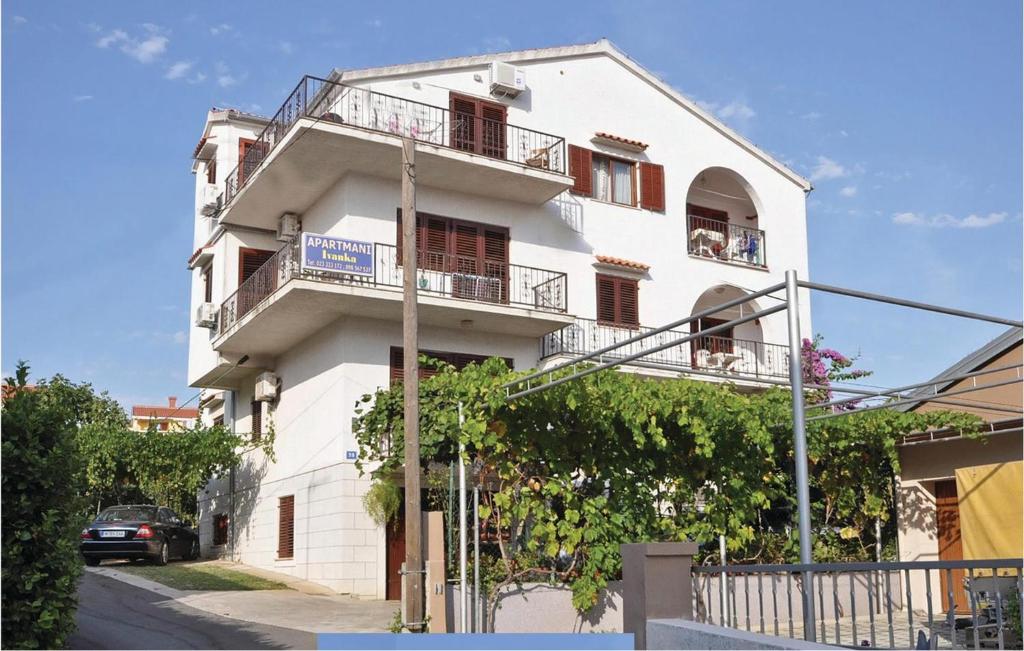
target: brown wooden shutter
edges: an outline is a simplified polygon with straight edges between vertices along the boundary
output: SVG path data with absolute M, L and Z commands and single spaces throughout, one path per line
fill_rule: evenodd
M 470 363 L 481 363 L 490 357 L 488 356 L 460 353 L 420 350 L 421 355 L 447 363 L 460 370 Z M 392 386 L 402 381 L 404 374 L 404 355 L 402 347 L 390 347 L 390 382 Z M 437 369 L 420 366 L 419 373 L 421 379 L 425 379 L 436 375 Z M 514 367 L 512 358 L 501 358 L 511 370 Z
M 251 276 L 265 263 L 274 255 L 275 251 L 254 249 L 243 248 L 239 250 L 239 285 Z
M 289 559 L 294 557 L 294 495 L 279 497 L 279 515 L 278 550 L 277 555 L 279 559 Z
M 486 156 L 501 159 L 506 159 L 506 120 L 507 110 L 504 105 L 481 101 L 479 107 L 482 129 L 481 153 Z
M 465 151 L 476 151 L 477 145 L 477 102 L 471 98 L 453 93 L 450 93 L 451 147 Z
M 262 430 L 262 403 L 259 401 L 253 400 L 250 405 L 251 409 L 252 425 L 251 430 L 253 443 L 257 443 L 261 440 Z
M 598 274 L 596 279 L 597 291 L 597 318 L 600 323 L 630 327 L 635 327 L 639 326 L 638 309 L 638 280 Z
M 655 211 L 665 211 L 664 167 L 660 165 L 646 162 L 640 162 L 641 190 L 640 204 L 642 208 Z
M 207 162 L 206 169 L 206 176 L 208 184 L 216 184 L 216 159 L 212 159 Z
M 204 302 L 208 303 L 212 302 L 213 278 L 213 272 L 212 265 L 208 265 L 203 271 L 204 293 Z
M 574 179 L 574 185 L 571 191 L 576 194 L 587 196 L 591 196 L 593 192 L 592 181 L 592 151 L 588 149 L 569 144 L 569 154 L 570 174 Z

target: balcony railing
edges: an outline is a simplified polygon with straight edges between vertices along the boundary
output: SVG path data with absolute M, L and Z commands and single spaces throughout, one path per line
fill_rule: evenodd
M 692 255 L 718 260 L 740 263 L 757 267 L 766 267 L 765 236 L 764 231 L 740 226 L 717 220 L 688 214 L 688 252 Z
M 225 202 L 229 202 L 284 138 L 293 124 L 302 117 L 367 129 L 382 133 L 411 138 L 418 141 L 564 174 L 566 170 L 565 140 L 560 137 L 476 116 L 310 76 L 305 75 L 226 180 Z
M 782 378 L 788 377 L 788 347 L 780 345 L 718 336 L 703 336 L 698 339 L 662 350 L 642 358 L 639 362 L 649 362 L 685 370 L 698 370 L 728 375 Z M 654 329 L 645 327 L 635 328 L 611 326 L 589 319 L 577 318 L 575 323 L 542 338 L 542 358 L 560 354 L 584 355 Z M 690 335 L 686 332 L 669 330 L 615 350 L 602 356 L 606 361 L 624 357 Z
M 417 284 L 418 292 L 467 300 L 524 307 L 563 314 L 566 310 L 566 274 L 527 266 L 483 261 L 471 257 L 421 252 L 418 259 Z M 298 278 L 345 285 L 401 289 L 403 282 L 403 266 L 396 246 L 376 243 L 372 277 L 301 269 L 300 239 L 297 238 L 279 250 L 239 286 L 238 290 L 222 303 L 219 321 L 221 334 L 226 332 L 245 315 L 291 279 Z

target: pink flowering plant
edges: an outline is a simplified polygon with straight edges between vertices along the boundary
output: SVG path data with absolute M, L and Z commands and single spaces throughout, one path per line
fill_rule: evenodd
M 831 386 L 834 382 L 845 382 L 869 376 L 871 371 L 851 368 L 859 357 L 849 357 L 833 349 L 821 346 L 823 336 L 819 334 L 812 339 L 804 338 L 802 342 L 802 362 L 803 380 L 806 387 L 813 387 L 810 392 L 813 402 L 831 401 L 833 397 Z M 837 406 L 835 410 L 848 410 L 857 407 L 857 402 L 853 402 Z

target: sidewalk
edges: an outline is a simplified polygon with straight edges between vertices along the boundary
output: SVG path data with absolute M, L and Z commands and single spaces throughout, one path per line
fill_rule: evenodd
M 322 586 L 286 575 L 223 561 L 208 561 L 210 563 L 284 583 L 290 587 L 286 590 L 209 591 L 179 590 L 117 570 L 115 566 L 102 566 L 85 570 L 163 595 L 184 605 L 217 615 L 245 621 L 316 633 L 333 632 L 386 632 L 394 613 L 399 607 L 397 602 L 363 600 L 334 593 Z

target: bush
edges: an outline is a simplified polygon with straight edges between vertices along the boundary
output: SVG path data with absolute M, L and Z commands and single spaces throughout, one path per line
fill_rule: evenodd
M 62 648 L 74 628 L 77 603 L 77 582 L 81 572 L 81 563 L 78 552 L 78 536 L 84 522 L 80 500 L 81 474 L 75 443 L 75 414 L 59 401 L 47 399 L 45 386 L 27 387 L 28 367 L 19 362 L 16 378 L 6 380 L 10 386 L 2 406 L 2 505 L 2 648 Z

